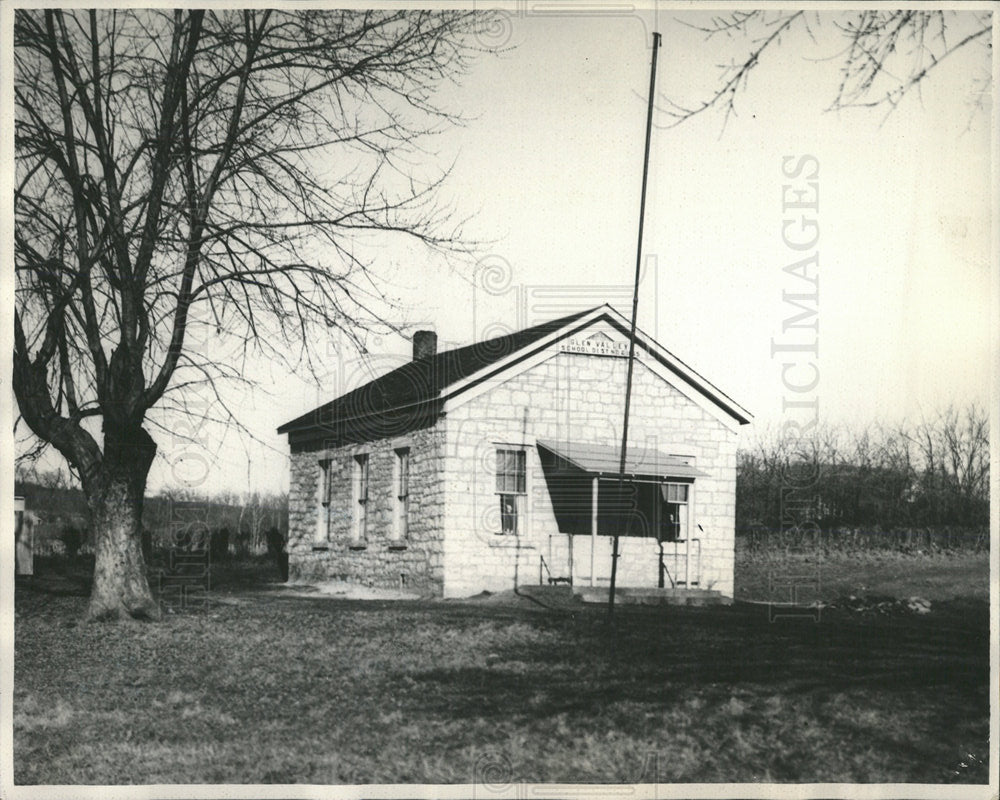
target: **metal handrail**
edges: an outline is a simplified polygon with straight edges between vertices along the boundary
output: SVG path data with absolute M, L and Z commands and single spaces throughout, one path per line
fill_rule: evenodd
M 573 582 L 572 574 L 568 577 L 558 577 L 553 575 L 543 555 L 539 554 L 540 561 L 539 568 L 539 585 L 544 585 L 543 576 L 542 572 L 543 568 L 548 575 L 548 581 L 549 585 L 552 585 L 560 583 L 566 583 L 572 586 Z
M 676 581 L 676 583 L 681 583 L 687 588 L 695 585 L 700 586 L 702 574 L 701 572 L 702 552 L 701 538 L 696 538 L 689 537 L 682 539 L 677 539 L 673 540 L 674 546 L 674 562 L 675 572 L 677 572 L 677 561 L 679 557 L 677 545 L 681 543 L 685 543 L 685 576 L 683 581 Z M 698 580 L 690 581 L 690 542 L 696 542 L 698 546 L 696 560 L 696 569 L 695 574 Z M 699 525 L 699 530 L 703 530 Z
M 689 541 L 696 542 L 698 545 L 696 567 L 696 574 L 697 580 L 688 586 L 693 585 L 701 586 L 701 579 L 702 575 L 701 570 L 701 561 L 702 547 L 700 538 L 693 538 Z
M 545 560 L 543 555 L 539 555 L 540 560 L 539 573 L 539 585 L 544 585 L 542 570 L 544 566 L 544 568 L 550 579 L 551 579 L 552 575 L 551 571 L 548 566 Z

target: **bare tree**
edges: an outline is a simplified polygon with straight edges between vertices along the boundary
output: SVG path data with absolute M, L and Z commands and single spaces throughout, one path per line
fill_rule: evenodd
M 988 508 L 989 488 L 989 422 L 987 412 L 979 405 L 971 404 L 962 411 L 950 406 L 930 419 L 923 419 L 912 427 L 904 429 L 903 433 L 916 449 L 921 470 L 916 479 L 929 514 L 935 521 L 948 521 L 956 518 L 964 522 L 979 516 Z
M 692 103 L 680 103 L 661 97 L 657 106 L 672 127 L 711 109 L 722 109 L 726 121 L 735 113 L 737 96 L 745 89 L 754 70 L 786 40 L 798 36 L 820 56 L 839 60 L 840 80 L 829 111 L 855 107 L 885 107 L 890 111 L 925 81 L 947 57 L 973 44 L 983 48 L 983 70 L 981 76 L 970 76 L 970 82 L 980 81 L 982 85 L 968 87 L 977 107 L 982 105 L 991 81 L 990 38 L 992 22 L 991 11 L 935 11 L 886 9 L 835 13 L 831 18 L 826 12 L 796 11 L 739 11 L 713 18 L 708 24 L 695 27 L 709 39 L 739 39 L 747 42 L 742 56 L 720 66 L 720 78 L 714 91 L 705 99 Z M 827 18 L 837 33 L 837 51 L 824 53 L 815 35 Z
M 280 498 L 275 495 L 262 493 L 258 491 L 247 491 L 238 503 L 240 510 L 237 526 L 238 532 L 237 539 L 241 546 L 251 553 L 257 553 L 265 544 L 265 532 L 266 528 L 275 524 L 276 510 L 280 504 Z
M 88 617 L 157 616 L 138 542 L 144 490 L 157 445 L 148 431 L 151 409 L 184 409 L 194 386 L 217 394 L 216 380 L 240 375 L 234 363 L 220 363 L 191 341 L 194 329 L 214 330 L 274 358 L 286 358 L 292 341 L 308 342 L 313 331 L 334 328 L 356 343 L 364 328 L 378 323 L 368 278 L 371 236 L 404 236 L 441 249 L 461 240 L 458 224 L 436 198 L 445 172 L 431 173 L 418 167 L 426 138 L 457 120 L 435 102 L 436 87 L 461 75 L 476 52 L 467 39 L 482 18 L 470 13 L 146 10 L 99 11 L 18 10 L 15 18 L 16 298 L 13 384 L 20 414 L 34 435 L 55 447 L 76 471 L 87 498 L 95 537 L 96 567 Z
M 901 422 L 894 425 L 817 426 L 809 438 L 815 465 L 805 464 L 816 479 L 804 494 L 813 494 L 817 502 L 808 509 L 825 528 L 847 525 L 886 527 L 921 525 L 985 525 L 988 516 L 989 494 L 989 418 L 983 406 L 972 403 L 961 409 L 951 406 L 915 423 Z M 788 468 L 810 452 L 767 429 L 758 435 L 756 442 L 739 450 L 737 465 L 737 527 L 778 527 L 782 526 L 782 489 L 789 489 Z

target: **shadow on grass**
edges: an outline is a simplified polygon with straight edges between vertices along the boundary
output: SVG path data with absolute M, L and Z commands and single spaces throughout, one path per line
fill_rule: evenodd
M 983 688 L 988 680 L 988 617 L 955 625 L 941 625 L 939 619 L 913 618 L 871 621 L 830 614 L 817 623 L 802 621 L 768 621 L 766 608 L 737 606 L 727 609 L 678 609 L 619 618 L 618 630 L 611 634 L 599 619 L 575 620 L 569 624 L 578 643 L 574 648 L 542 648 L 502 653 L 493 664 L 473 667 L 430 669 L 412 675 L 427 686 L 425 708 L 486 716 L 508 716 L 519 713 L 537 717 L 614 705 L 623 702 L 668 707 L 690 692 L 716 686 L 727 691 L 735 686 L 777 690 L 788 697 L 851 690 L 933 693 L 943 686 Z M 505 669 L 505 660 L 517 664 L 516 672 Z
M 538 780 L 618 780 L 638 753 L 662 753 L 665 780 L 980 780 L 986 767 L 960 772 L 964 752 L 987 753 L 989 615 L 983 602 L 937 603 L 928 615 L 869 616 L 825 610 L 819 622 L 789 619 L 769 622 L 767 607 L 745 604 L 713 608 L 620 608 L 613 633 L 601 607 L 580 606 L 553 614 L 532 606 L 442 601 L 366 601 L 254 591 L 269 564 L 218 574 L 220 591 L 205 613 L 182 615 L 143 628 L 65 625 L 86 605 L 83 598 L 16 589 L 15 759 L 20 781 L 41 783 L 118 782 L 300 780 L 304 782 L 467 782 L 483 749 L 492 749 Z M 59 728 L 46 709 L 60 701 L 74 724 Z M 136 767 L 135 753 L 158 750 L 164 758 Z M 315 754 L 336 754 L 334 767 Z

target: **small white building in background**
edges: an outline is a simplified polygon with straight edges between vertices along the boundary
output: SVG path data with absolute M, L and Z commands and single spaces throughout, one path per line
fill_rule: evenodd
M 697 587 L 733 596 L 737 435 L 751 417 L 745 409 L 645 334 L 637 331 L 625 479 L 620 494 L 618 477 L 629 344 L 629 321 L 608 304 L 448 352 L 436 352 L 436 335 L 423 330 L 415 334 L 412 361 L 280 427 L 292 451 L 288 553 L 291 579 L 338 579 L 365 585 L 456 597 L 560 580 L 578 586 L 607 586 L 610 578 L 612 534 L 621 535 L 617 585 L 624 587 Z

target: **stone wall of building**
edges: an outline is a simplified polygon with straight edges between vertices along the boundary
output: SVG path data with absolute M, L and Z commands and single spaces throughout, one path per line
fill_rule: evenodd
M 439 425 L 370 443 L 327 450 L 301 450 L 291 453 L 288 550 L 291 580 L 337 579 L 363 585 L 440 595 L 443 589 L 443 562 L 442 539 L 444 504 L 441 464 L 444 436 Z M 397 540 L 395 472 L 396 449 L 409 447 L 409 503 L 406 538 Z M 358 506 L 353 488 L 355 457 L 362 452 L 368 454 L 369 488 L 365 539 L 358 540 L 354 521 Z M 332 479 L 329 507 L 324 509 L 320 502 L 319 483 L 322 473 L 321 460 L 328 461 Z
M 536 440 L 620 445 L 627 359 L 561 352 L 451 410 L 442 424 L 446 434 L 445 499 L 444 596 L 465 596 L 485 590 L 500 591 L 539 581 L 541 556 L 555 576 L 567 575 L 569 536 L 559 532 L 536 447 Z M 630 446 L 694 456 L 696 468 L 709 475 L 695 480 L 689 535 L 702 539 L 700 586 L 733 595 L 734 531 L 737 434 L 638 360 L 634 375 L 629 434 Z M 520 536 L 500 534 L 501 521 L 495 474 L 496 448 L 526 449 L 527 481 Z M 618 585 L 656 585 L 658 550 L 655 539 L 623 539 Z M 595 560 L 597 585 L 606 585 L 610 569 L 610 537 L 598 537 Z M 589 573 L 589 544 L 574 538 L 574 574 Z M 673 545 L 667 545 L 667 569 L 683 571 L 685 560 L 673 561 Z M 697 549 L 692 550 L 693 573 Z

